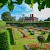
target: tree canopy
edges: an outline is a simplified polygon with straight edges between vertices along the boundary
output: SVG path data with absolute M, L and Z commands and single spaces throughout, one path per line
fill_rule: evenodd
M 18 5 L 22 4 L 23 1 L 27 4 L 30 5 L 31 9 L 33 7 L 34 3 L 38 3 L 38 9 L 40 10 L 46 8 L 44 7 L 49 8 L 50 8 L 50 0 L 15 0 L 16 1 L 10 0 L 4 0 L 0 1 L 0 7 L 1 9 L 4 5 L 8 5 L 8 8 L 11 12 L 14 8 L 14 4 L 18 4 Z
M 48 18 L 43 21 L 50 21 L 50 17 L 48 17 Z
M 1 19 L 4 21 L 15 21 L 16 19 L 16 18 L 11 16 L 10 12 L 5 12 L 1 15 Z

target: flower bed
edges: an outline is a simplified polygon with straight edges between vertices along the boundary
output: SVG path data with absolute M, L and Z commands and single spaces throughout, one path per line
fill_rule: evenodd
M 37 44 L 28 44 L 29 48 L 31 48 L 31 50 L 36 50 L 40 49 L 41 50 L 41 49 L 45 50 L 50 50 L 50 43 L 43 43 L 43 47 L 39 45 L 41 44 L 39 43 Z M 41 48 L 41 47 L 42 47 L 43 48 Z
M 36 44 L 28 44 L 28 45 L 31 49 L 32 50 L 36 50 L 40 47 Z
M 36 28 L 32 29 L 35 30 L 39 30 Z
M 18 31 L 22 34 L 23 38 L 28 38 L 28 36 L 23 33 L 19 28 Z
M 48 30 L 48 28 L 44 28 L 44 30 Z

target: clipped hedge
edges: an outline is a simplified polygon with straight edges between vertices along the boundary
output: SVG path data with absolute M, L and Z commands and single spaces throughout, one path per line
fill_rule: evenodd
M 50 31 L 49 34 L 47 38 L 46 43 L 50 43 Z
M 21 22 L 23 23 L 17 22 L 7 21 L 6 24 L 10 24 L 11 26 L 20 26 L 18 27 L 28 26 L 39 27 L 50 27 L 50 21 L 46 21 L 38 22 L 31 22 L 33 23 L 29 22 Z M 13 25 L 13 24 L 14 24 L 15 25 Z
M 10 50 L 10 39 L 9 34 L 7 30 L 3 30 L 1 31 L 0 29 L 0 50 Z
M 14 45 L 14 40 L 12 32 L 12 28 L 7 28 L 7 29 L 9 32 L 10 37 L 10 41 L 11 45 Z

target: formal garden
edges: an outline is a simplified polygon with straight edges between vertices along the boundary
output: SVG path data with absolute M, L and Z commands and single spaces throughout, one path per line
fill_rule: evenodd
M 50 50 L 50 29 L 46 27 L 45 28 L 43 27 L 43 28 L 38 28 L 37 26 L 35 27 L 33 25 L 31 26 L 29 25 L 29 26 L 17 26 L 17 25 L 13 25 L 13 24 L 11 25 L 6 23 L 5 21 L 0 21 L 0 50 Z M 13 25 L 13 26 L 12 25 Z
M 50 50 L 50 12 L 49 14 L 50 10 L 50 0 L 0 0 L 0 50 Z M 34 17 L 34 15 L 36 16 L 38 17 Z

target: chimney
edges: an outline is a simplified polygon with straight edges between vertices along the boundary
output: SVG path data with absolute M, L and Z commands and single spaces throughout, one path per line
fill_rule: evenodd
M 30 16 L 31 17 L 32 17 L 31 13 Z
M 34 17 L 33 13 L 32 16 L 33 17 Z

